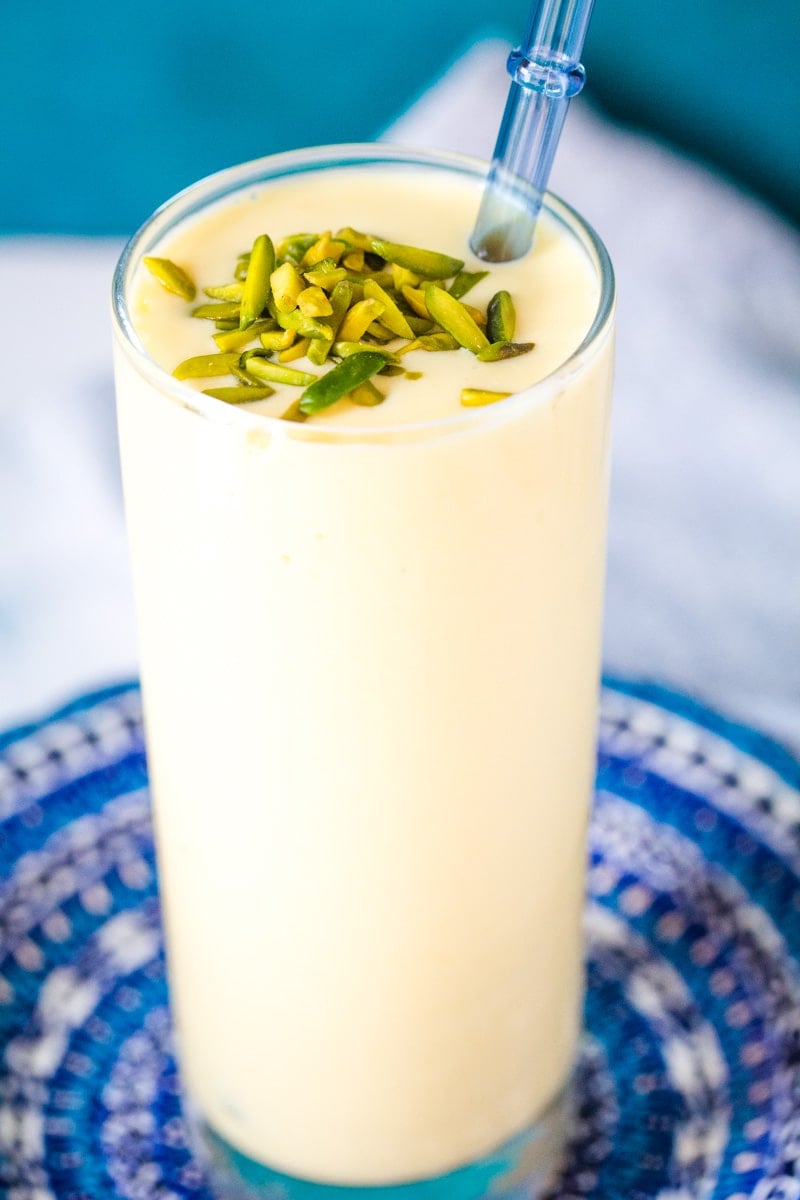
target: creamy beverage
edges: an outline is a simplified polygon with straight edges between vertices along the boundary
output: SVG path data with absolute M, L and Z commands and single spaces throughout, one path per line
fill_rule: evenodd
M 610 285 L 601 278 L 602 253 L 569 212 L 554 202 L 541 218 L 534 250 L 522 261 L 489 267 L 470 256 L 467 242 L 482 193 L 476 166 L 457 159 L 415 165 L 411 152 L 388 162 L 324 165 L 260 182 L 256 170 L 196 206 L 182 196 L 139 236 L 121 267 L 116 372 L 126 506 L 136 589 L 143 691 L 173 1008 L 185 1087 L 206 1124 L 236 1151 L 285 1175 L 329 1185 L 388 1185 L 437 1177 L 474 1162 L 535 1125 L 558 1101 L 568 1080 L 579 1033 L 585 836 L 592 785 L 604 546 L 611 345 Z M 480 312 L 500 289 L 514 300 L 517 339 L 536 348 L 503 361 L 483 362 L 467 349 L 403 352 L 400 372 L 372 378 L 386 399 L 368 408 L 343 398 L 302 422 L 279 419 L 303 389 L 273 382 L 274 393 L 250 404 L 230 404 L 203 392 L 238 379 L 171 377 L 181 361 L 216 351 L 207 322 L 191 316 L 206 286 L 223 284 L 256 238 L 343 227 L 464 259 L 466 271 L 490 270 L 463 300 Z M 167 257 L 198 283 L 194 304 L 172 294 L 140 262 L 143 254 Z M 461 405 L 462 388 L 513 394 L 477 409 Z M 289 367 L 321 377 L 333 367 L 300 356 Z

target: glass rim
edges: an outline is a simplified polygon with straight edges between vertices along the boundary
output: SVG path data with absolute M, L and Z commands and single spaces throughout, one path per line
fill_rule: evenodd
M 127 303 L 128 283 L 141 258 L 159 244 L 166 234 L 188 218 L 242 189 L 302 173 L 357 166 L 402 165 L 441 168 L 484 181 L 490 164 L 479 158 L 451 151 L 374 142 L 336 144 L 297 149 L 269 155 L 218 171 L 184 188 L 162 204 L 129 239 L 119 259 L 112 280 L 112 318 L 117 341 L 138 372 L 157 388 L 166 400 L 218 424 L 237 425 L 245 432 L 253 428 L 305 442 L 370 443 L 389 444 L 444 436 L 514 419 L 522 409 L 553 395 L 598 352 L 611 328 L 615 305 L 615 283 L 613 267 L 607 249 L 590 223 L 565 201 L 548 190 L 541 207 L 577 238 L 592 261 L 601 287 L 594 318 L 581 342 L 564 361 L 542 378 L 497 404 L 415 422 L 368 426 L 287 422 L 278 417 L 245 409 L 203 394 L 175 378 L 150 355 L 137 334 Z

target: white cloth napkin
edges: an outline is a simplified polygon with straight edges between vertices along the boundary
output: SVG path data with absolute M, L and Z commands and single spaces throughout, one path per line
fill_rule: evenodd
M 580 99 L 572 106 L 552 186 L 594 223 L 615 260 L 619 292 L 618 376 L 605 651 L 607 669 L 668 682 L 800 746 L 800 237 L 772 213 L 687 159 L 599 118 Z M 77 691 L 136 671 L 135 644 L 113 428 L 108 292 L 119 244 L 79 239 L 0 241 L 0 323 L 5 350 L 5 386 L 0 395 L 0 726 L 10 723 Z M 475 47 L 384 135 L 391 140 L 490 154 L 508 86 L 503 64 L 508 46 L 491 41 Z M 63 300 L 60 322 L 37 320 L 37 297 L 47 291 Z

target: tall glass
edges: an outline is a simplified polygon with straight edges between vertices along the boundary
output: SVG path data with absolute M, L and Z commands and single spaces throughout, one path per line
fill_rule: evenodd
M 127 517 L 136 593 L 143 695 L 172 1002 L 188 1106 L 219 1195 L 296 1200 L 465 1200 L 536 1196 L 565 1136 L 571 1072 L 580 1028 L 585 837 L 592 789 L 607 485 L 607 453 L 613 334 L 613 276 L 605 249 L 580 217 L 553 196 L 545 206 L 566 237 L 577 240 L 600 286 L 596 316 L 582 345 L 548 378 L 503 403 L 405 427 L 371 430 L 274 421 L 188 390 L 148 357 L 135 331 L 128 302 L 135 266 L 184 221 L 253 185 L 299 173 L 318 189 L 332 167 L 425 166 L 480 180 L 487 166 L 459 156 L 363 145 L 296 152 L 248 164 L 205 180 L 168 203 L 133 237 L 114 280 L 116 382 Z

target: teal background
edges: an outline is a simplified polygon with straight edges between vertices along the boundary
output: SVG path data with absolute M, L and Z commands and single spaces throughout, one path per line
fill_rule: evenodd
M 0 233 L 129 233 L 164 198 L 202 175 L 235 162 L 298 145 L 374 138 L 473 40 L 491 33 L 517 41 L 526 22 L 528 0 L 407 0 L 401 5 L 364 0 L 240 5 L 208 0 L 139 0 L 138 4 L 97 0 L 4 2 L 0 35 Z M 627 123 L 655 131 L 732 174 L 800 221 L 800 4 L 788 0 L 598 0 L 584 57 L 590 81 L 586 94 Z

